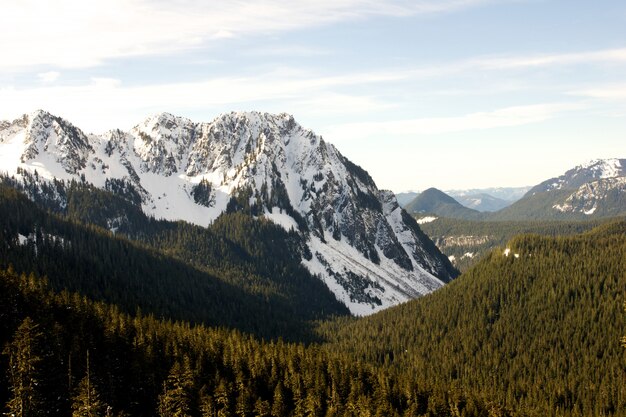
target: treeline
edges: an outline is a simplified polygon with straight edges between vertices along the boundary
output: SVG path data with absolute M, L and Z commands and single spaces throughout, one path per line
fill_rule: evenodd
M 499 409 L 497 405 L 465 396 L 460 392 L 428 388 L 418 385 L 410 374 L 395 375 L 381 367 L 354 360 L 341 352 L 333 352 L 315 345 L 307 347 L 280 341 L 264 342 L 238 332 L 159 320 L 151 316 L 123 314 L 117 307 L 92 301 L 75 293 L 48 291 L 45 281 L 33 275 L 19 275 L 10 268 L 0 271 L 0 343 L 4 348 L 0 361 L 0 400 L 9 415 L 22 416 L 50 415 L 59 416 L 240 416 L 244 417 L 287 416 L 453 416 L 458 411 L 467 416 L 482 416 Z
M 461 277 L 433 294 L 363 319 L 344 319 L 321 325 L 321 332 L 330 342 L 328 349 L 350 352 L 358 359 L 413 376 L 418 383 L 432 383 L 436 386 L 451 386 L 473 397 L 494 400 L 516 415 L 561 415 L 565 416 L 626 415 L 626 351 L 619 343 L 626 330 L 623 308 L 626 284 L 626 222 L 617 222 L 578 236 L 552 238 L 528 235 L 518 237 L 509 242 L 510 254 L 506 257 L 502 248 L 495 250 Z

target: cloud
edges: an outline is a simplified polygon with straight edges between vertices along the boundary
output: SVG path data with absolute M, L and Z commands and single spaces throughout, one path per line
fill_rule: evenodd
M 60 73 L 56 71 L 48 71 L 50 72 L 45 72 L 37 74 L 37 76 L 41 82 L 46 83 L 51 83 L 55 81 L 60 77 Z
M 330 140 L 337 139 L 345 140 L 350 139 L 360 139 L 373 136 L 381 137 L 388 136 L 407 136 L 432 135 L 455 132 L 525 125 L 544 121 L 550 119 L 563 112 L 581 109 L 583 105 L 579 103 L 546 103 L 532 105 L 508 107 L 488 112 L 478 112 L 460 116 L 429 118 L 420 118 L 404 120 L 377 122 L 351 123 L 330 127 L 325 134 Z
M 184 0 L 110 0 L 106 2 L 92 2 L 80 0 L 32 0 L 28 1 L 14 1 L 3 4 L 0 16 L 0 51 L 3 57 L 0 68 L 6 70 L 18 70 L 34 66 L 47 66 L 77 68 L 93 67 L 113 58 L 173 53 L 234 37 L 274 33 L 379 15 L 396 16 L 448 12 L 485 3 L 489 0 L 415 0 L 411 1 L 337 0 L 304 0 L 295 2 L 287 0 L 224 1 Z
M 583 96 L 596 99 L 621 100 L 626 99 L 626 84 L 617 84 L 613 85 L 608 85 L 593 87 L 569 92 L 570 95 Z
M 383 82 L 392 77 L 386 74 L 366 73 L 350 76 L 316 77 L 293 76 L 285 78 L 284 71 L 252 77 L 226 77 L 188 82 L 135 86 L 126 86 L 119 79 L 105 78 L 94 78 L 84 85 L 55 85 L 26 88 L 0 88 L 0 115 L 16 117 L 40 108 L 56 113 L 73 121 L 86 130 L 99 131 L 118 127 L 127 128 L 144 118 L 147 114 L 160 111 L 168 111 L 179 114 L 212 110 L 211 117 L 215 116 L 214 109 L 230 110 L 243 107 L 249 109 L 275 108 L 280 105 L 279 111 L 304 112 L 308 114 L 352 114 L 389 108 L 389 104 L 380 102 L 373 97 L 360 94 L 341 94 L 332 90 L 337 87 Z
M 469 67 L 477 67 L 485 69 L 494 70 L 513 69 L 539 67 L 562 65 L 571 65 L 612 62 L 615 63 L 626 63 L 626 48 L 620 48 L 616 49 L 612 49 L 571 53 L 540 54 L 523 56 L 483 57 L 467 61 L 462 65 Z

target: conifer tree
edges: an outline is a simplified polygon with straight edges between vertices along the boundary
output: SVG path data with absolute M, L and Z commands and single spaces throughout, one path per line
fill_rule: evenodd
M 192 402 L 191 395 L 191 391 L 193 387 L 193 378 L 191 369 L 188 359 L 181 364 L 180 362 L 175 362 L 164 384 L 163 392 L 159 397 L 158 412 L 160 417 L 186 417 L 191 415 L 191 408 Z
M 7 403 L 8 415 L 18 417 L 26 417 L 42 415 L 42 398 L 38 388 L 40 384 L 39 366 L 42 359 L 40 355 L 40 340 L 42 336 L 38 329 L 38 325 L 28 316 L 22 322 L 16 331 L 13 340 L 5 348 L 3 353 L 8 356 L 9 362 L 8 377 L 10 384 L 11 397 Z
M 73 399 L 72 409 L 73 409 L 72 417 L 102 417 L 111 415 L 111 408 L 102 400 L 92 379 L 91 374 L 89 360 L 89 350 L 87 353 L 87 365 L 86 374 L 80 382 L 77 388 L 76 394 Z
M 280 417 L 286 415 L 287 408 L 285 402 L 285 395 L 283 387 L 282 382 L 279 382 L 276 386 L 273 396 L 273 401 L 271 411 L 271 415 L 274 417 Z

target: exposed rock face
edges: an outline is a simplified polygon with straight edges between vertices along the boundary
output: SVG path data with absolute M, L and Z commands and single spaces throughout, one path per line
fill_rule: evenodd
M 113 130 L 99 136 L 88 136 L 61 118 L 39 111 L 11 123 L 3 122 L 0 126 L 0 145 L 7 155 L 19 155 L 19 159 L 6 164 L 9 175 L 17 173 L 18 169 L 35 170 L 44 178 L 80 179 L 111 191 L 127 193 L 139 201 L 145 213 L 158 217 L 207 225 L 223 212 L 250 207 L 254 215 L 264 216 L 288 229 L 295 229 L 309 248 L 302 261 L 312 273 L 316 273 L 355 314 L 367 314 L 432 291 L 454 277 L 456 272 L 447 260 L 421 231 L 417 223 L 401 209 L 392 193 L 378 190 L 368 173 L 342 156 L 336 148 L 311 131 L 303 128 L 289 115 L 251 112 L 224 114 L 209 123 L 197 123 L 165 113 L 147 119 L 127 132 Z

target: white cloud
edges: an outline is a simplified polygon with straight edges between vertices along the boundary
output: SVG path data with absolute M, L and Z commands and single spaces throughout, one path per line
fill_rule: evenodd
M 46 83 L 50 83 L 55 81 L 60 77 L 60 73 L 56 71 L 48 71 L 50 72 L 45 72 L 37 74 L 37 76 L 41 82 Z
M 215 116 L 215 109 L 231 110 L 235 108 L 256 109 L 274 107 L 276 102 L 281 102 L 279 111 L 304 112 L 311 114 L 351 114 L 389 108 L 389 104 L 380 102 L 372 97 L 361 95 L 340 94 L 332 91 L 334 87 L 381 82 L 390 79 L 388 75 L 374 73 L 370 74 L 365 73 L 352 76 L 320 77 L 284 77 L 283 72 L 252 77 L 228 77 L 191 82 L 137 86 L 125 86 L 119 79 L 95 78 L 85 85 L 65 85 L 41 86 L 30 88 L 0 88 L 0 115 L 14 117 L 41 108 L 63 116 L 89 131 L 101 131 L 112 128 L 126 128 L 138 122 L 151 113 L 159 111 L 168 111 L 179 114 L 211 110 L 210 117 Z
M 334 126 L 327 129 L 326 136 L 331 140 L 363 139 L 367 137 L 402 136 L 433 135 L 454 132 L 525 125 L 548 120 L 563 112 L 580 109 L 584 107 L 581 103 L 546 103 L 532 105 L 509 107 L 487 112 L 478 112 L 460 116 L 450 117 L 422 118 L 404 120 L 377 122 L 351 123 Z
M 569 65 L 599 63 L 607 62 L 622 63 L 626 63 L 626 48 L 620 48 L 616 49 L 612 49 L 571 53 L 539 54 L 535 55 L 521 56 L 485 57 L 470 60 L 463 64 L 463 66 L 484 68 L 494 70 L 542 67 L 560 65 Z
M 569 92 L 572 95 L 583 96 L 591 98 L 599 99 L 620 100 L 626 99 L 626 84 L 618 84 L 614 85 L 607 85 L 587 88 Z
M 4 2 L 0 16 L 0 68 L 18 70 L 33 66 L 46 66 L 83 68 L 97 65 L 109 59 L 130 56 L 164 54 L 191 48 L 226 38 L 256 34 L 273 33 L 377 15 L 399 16 L 450 11 L 488 2 L 488 0 L 418 0 L 409 1 L 339 0 L 304 0 L 295 2 L 287 0 L 257 0 L 244 2 L 191 0 L 168 1 L 150 0 L 110 0 L 106 2 L 95 2 L 79 0 L 25 0 Z

